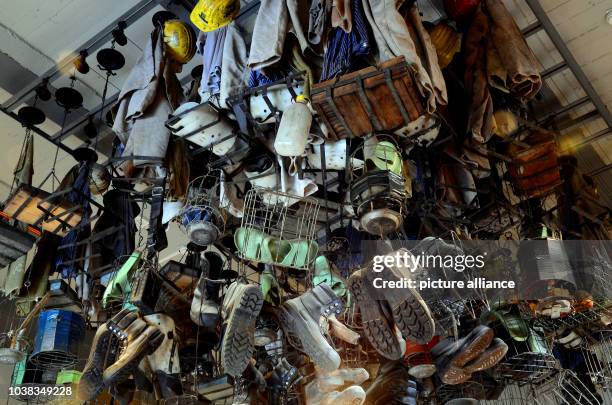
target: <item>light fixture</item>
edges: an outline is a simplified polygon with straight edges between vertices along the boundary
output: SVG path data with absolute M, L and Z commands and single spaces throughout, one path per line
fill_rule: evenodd
M 90 115 L 87 123 L 84 127 L 83 129 L 85 134 L 88 138 L 93 139 L 97 137 L 98 133 L 97 128 L 94 122 L 93 121 L 93 116 Z
M 89 72 L 90 68 L 86 60 L 86 59 L 88 55 L 88 51 L 85 49 L 79 52 L 79 56 L 75 59 L 73 63 L 77 71 L 82 74 L 86 74 Z
M 124 21 L 119 21 L 118 24 L 117 28 L 115 28 L 112 32 L 113 39 L 117 44 L 121 46 L 125 46 L 127 43 L 127 38 L 124 32 L 124 31 L 127 27 L 127 23 Z
M 51 98 L 51 93 L 49 89 L 48 88 L 49 79 L 48 78 L 44 78 L 40 84 L 36 87 L 35 91 L 39 99 L 43 101 L 49 101 Z

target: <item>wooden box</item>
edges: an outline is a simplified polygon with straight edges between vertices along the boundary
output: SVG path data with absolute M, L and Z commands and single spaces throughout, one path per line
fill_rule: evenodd
M 313 107 L 330 132 L 330 139 L 342 139 L 362 136 L 376 132 L 390 132 L 401 128 L 414 121 L 425 113 L 421 99 L 412 76 L 410 67 L 403 57 L 398 57 L 382 63 L 375 67 L 370 67 L 354 72 L 314 85 L 311 91 L 311 102 Z

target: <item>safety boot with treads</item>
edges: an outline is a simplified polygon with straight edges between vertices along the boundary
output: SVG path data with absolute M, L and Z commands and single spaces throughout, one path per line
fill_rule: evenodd
M 314 364 L 323 370 L 330 372 L 336 370 L 340 364 L 340 358 L 338 354 L 330 345 L 322 334 L 320 325 L 322 319 L 341 314 L 343 307 L 343 301 L 336 296 L 332 289 L 326 284 L 321 284 L 309 291 L 284 303 L 280 309 L 280 316 L 283 328 L 299 340 L 305 353 L 310 357 Z
M 235 377 L 240 376 L 246 368 L 253 353 L 255 326 L 255 322 L 263 303 L 263 296 L 259 286 L 246 284 L 234 281 L 229 287 L 225 295 L 222 306 L 222 316 L 224 320 L 225 330 L 222 343 L 221 362 L 225 373 Z

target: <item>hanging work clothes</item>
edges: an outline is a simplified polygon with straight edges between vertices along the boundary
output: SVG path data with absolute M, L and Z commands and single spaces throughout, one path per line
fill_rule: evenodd
M 198 41 L 198 47 L 199 51 L 202 55 L 203 65 L 203 73 L 199 90 L 202 101 L 206 101 L 212 96 L 220 94 L 222 71 L 222 66 L 224 46 L 226 38 L 227 26 L 215 30 L 207 33 L 201 32 Z
M 360 58 L 369 55 L 371 50 L 370 35 L 368 31 L 367 21 L 364 14 L 361 0 L 352 0 L 352 30 L 348 33 L 340 27 L 333 29 L 324 58 L 323 70 L 321 76 L 321 82 L 348 72 L 350 70 L 358 69 L 357 64 Z
M 113 130 L 125 146 L 123 156 L 147 156 L 155 159 L 140 159 L 133 162 L 134 167 L 160 165 L 159 160 L 164 158 L 167 149 L 170 133 L 164 124 L 168 117 L 183 100 L 182 88 L 170 63 L 166 63 L 163 56 L 163 33 L 160 28 L 156 28 L 151 35 L 142 55 L 131 71 L 123 86 L 117 102 L 112 111 L 114 118 Z

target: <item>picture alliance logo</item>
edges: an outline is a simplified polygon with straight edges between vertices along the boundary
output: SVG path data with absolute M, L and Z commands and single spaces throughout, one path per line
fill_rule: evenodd
M 458 272 L 463 272 L 464 270 L 474 268 L 481 269 L 485 266 L 484 257 L 487 254 L 482 255 L 436 255 L 423 253 L 416 255 L 408 251 L 398 251 L 394 254 L 386 255 L 378 255 L 374 257 L 373 262 L 372 270 L 377 273 L 382 272 L 385 268 L 396 267 L 407 268 L 412 272 L 424 268 L 442 268 L 453 269 Z

